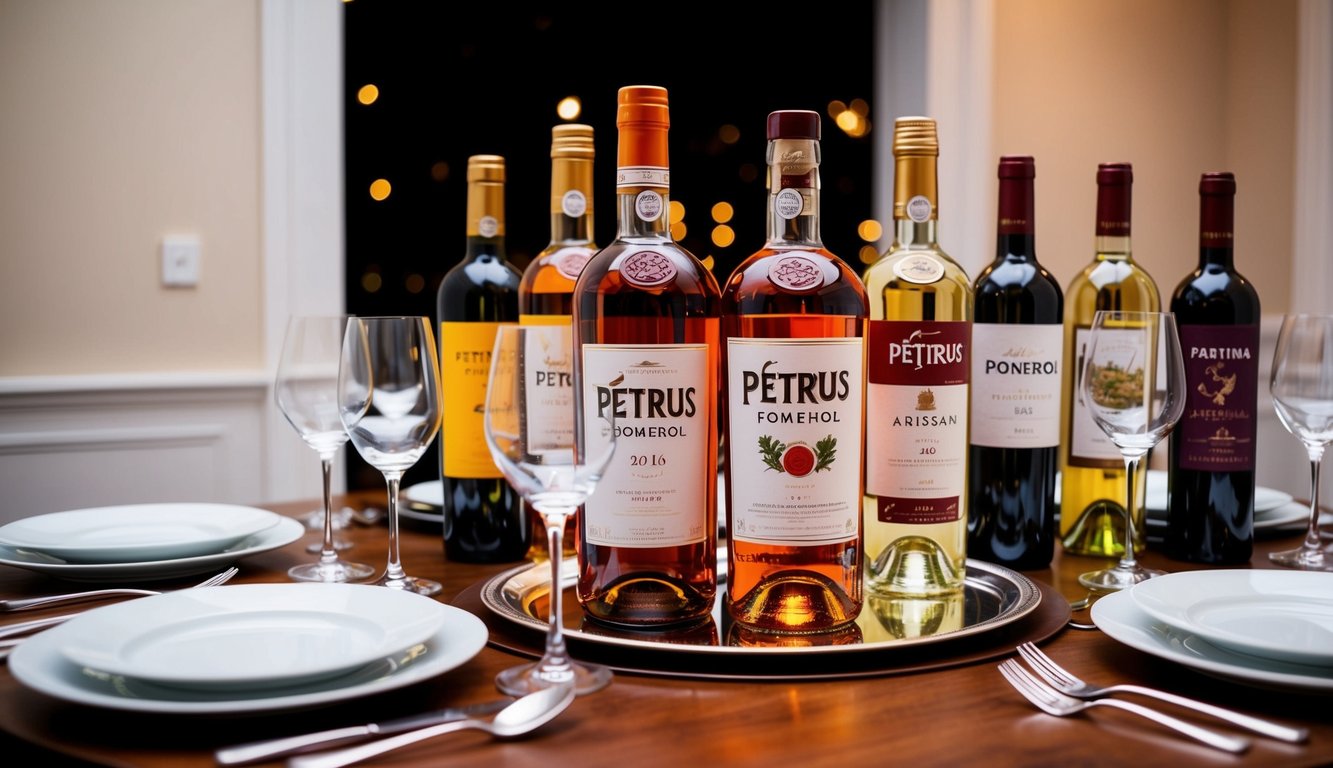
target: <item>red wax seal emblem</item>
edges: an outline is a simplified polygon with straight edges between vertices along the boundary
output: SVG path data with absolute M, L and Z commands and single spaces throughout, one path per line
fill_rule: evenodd
M 625 258 L 618 270 L 627 282 L 639 287 L 654 287 L 671 281 L 676 275 L 677 271 L 675 266 L 667 256 L 655 251 L 646 250 L 637 252 Z
M 823 273 L 817 264 L 811 259 L 801 256 L 787 256 L 776 260 L 769 269 L 769 280 L 781 288 L 793 291 L 800 291 L 809 290 L 820 286 L 824 283 Z

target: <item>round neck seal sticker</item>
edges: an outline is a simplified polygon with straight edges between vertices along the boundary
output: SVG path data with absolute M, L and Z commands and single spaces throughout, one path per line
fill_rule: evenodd
M 809 291 L 818 288 L 824 284 L 826 279 L 819 263 L 807 256 L 801 255 L 785 255 L 774 260 L 769 267 L 768 278 L 775 285 L 788 291 L 799 292 Z
M 659 286 L 669 282 L 675 278 L 677 270 L 672 261 L 664 254 L 650 250 L 642 250 L 628 255 L 621 263 L 619 271 L 623 278 L 632 285 L 642 288 L 650 288 Z
M 579 218 L 585 214 L 587 210 L 587 200 L 585 195 L 579 190 L 568 190 L 563 195 L 561 201 L 562 212 L 567 216 L 571 218 Z
M 479 234 L 484 237 L 490 238 L 496 236 L 499 226 L 497 219 L 492 216 L 484 216 L 479 219 L 478 226 Z
M 646 222 L 656 221 L 662 215 L 663 201 L 661 194 L 654 190 L 650 189 L 640 192 L 635 198 L 635 210 L 640 219 Z
M 893 273 L 902 280 L 918 284 L 929 284 L 938 281 L 945 273 L 945 266 L 935 258 L 926 254 L 913 254 L 903 258 L 893 264 Z
M 583 268 L 593 255 L 590 249 L 577 246 L 570 246 L 559 250 L 551 254 L 548 258 L 548 263 L 554 266 L 561 275 L 572 280 L 577 280 Z

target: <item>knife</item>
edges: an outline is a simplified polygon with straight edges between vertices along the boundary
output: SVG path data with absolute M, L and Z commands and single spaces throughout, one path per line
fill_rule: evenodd
M 329 746 L 376 736 L 389 735 L 422 727 L 496 712 L 513 702 L 514 698 L 506 698 L 463 707 L 453 707 L 379 722 L 333 729 L 314 733 L 247 743 L 219 749 L 214 753 L 217 763 L 224 766 L 243 765 Z

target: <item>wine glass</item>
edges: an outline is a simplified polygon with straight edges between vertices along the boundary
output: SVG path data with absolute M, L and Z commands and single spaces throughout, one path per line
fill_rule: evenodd
M 1333 315 L 1284 315 L 1277 343 L 1270 378 L 1270 391 L 1278 417 L 1285 428 L 1300 440 L 1306 449 L 1311 466 L 1310 516 L 1308 529 L 1302 545 L 1295 549 L 1270 553 L 1269 560 L 1283 566 L 1308 570 L 1333 570 L 1333 557 L 1320 546 L 1319 519 L 1319 489 L 1321 460 L 1326 446 L 1333 438 Z
M 333 458 L 348 438 L 340 418 L 338 403 L 338 372 L 341 346 L 347 319 L 343 316 L 291 316 L 288 321 L 275 381 L 275 400 L 279 409 L 305 442 L 319 454 L 323 475 L 323 535 L 318 562 L 295 565 L 288 570 L 289 577 L 297 581 L 336 582 L 357 581 L 373 575 L 374 570 L 370 565 L 340 559 L 334 537 L 331 504 L 331 478 Z
M 1183 359 L 1174 317 L 1171 313 L 1135 311 L 1100 310 L 1095 313 L 1083 366 L 1079 393 L 1095 422 L 1120 450 L 1126 466 L 1125 542 L 1122 557 L 1115 567 L 1080 574 L 1079 582 L 1090 589 L 1107 592 L 1122 589 L 1165 572 L 1141 567 L 1135 558 L 1134 541 L 1135 522 L 1144 513 L 1136 507 L 1135 483 L 1141 458 L 1174 428 L 1183 411 L 1185 386 Z
M 573 406 L 549 394 L 555 389 L 542 386 L 547 382 L 565 380 L 572 370 L 572 328 L 568 326 L 503 326 L 499 328 L 494 345 L 485 409 L 484 433 L 493 458 L 508 481 L 543 518 L 547 535 L 550 576 L 549 621 L 544 653 L 540 660 L 501 671 L 495 681 L 502 692 L 519 697 L 533 691 L 572 681 L 578 694 L 599 690 L 610 682 L 613 674 L 607 667 L 572 660 L 568 654 L 562 628 L 561 549 L 566 521 L 593 492 L 614 451 L 615 437 L 611 421 L 586 414 L 582 422 L 559 417 L 558 412 Z M 585 451 L 577 453 L 575 430 L 583 430 Z
M 441 583 L 405 574 L 399 554 L 399 488 L 402 475 L 419 460 L 439 431 L 441 415 L 436 344 L 429 319 L 422 317 L 350 317 L 345 333 L 338 382 L 340 415 L 350 440 L 364 459 L 385 475 L 388 491 L 387 517 L 389 532 L 388 562 L 385 573 L 373 583 L 430 596 L 442 590 Z

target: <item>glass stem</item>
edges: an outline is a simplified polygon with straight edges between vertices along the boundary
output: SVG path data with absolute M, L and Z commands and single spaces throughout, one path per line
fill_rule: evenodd
M 549 602 L 549 630 L 547 635 L 543 665 L 549 667 L 567 667 L 569 663 L 562 624 L 562 588 L 560 578 L 563 531 L 567 514 L 541 512 L 547 531 L 548 547 L 551 575 L 551 584 Z
M 323 490 L 323 538 L 320 559 L 320 565 L 331 565 L 339 559 L 333 542 L 331 499 L 332 455 L 327 456 L 321 455 Z
M 1133 570 L 1137 568 L 1137 564 L 1134 548 L 1134 524 L 1135 484 L 1138 466 L 1142 457 L 1136 456 L 1125 456 L 1127 492 L 1125 511 L 1124 551 L 1117 567 L 1123 570 Z
M 386 570 L 386 578 L 392 580 L 402 580 L 407 578 L 400 561 L 398 515 L 400 481 L 403 473 L 399 472 L 384 472 L 388 488 L 388 504 L 387 517 L 389 530 L 388 545 L 388 560 Z
M 1311 464 L 1311 496 L 1309 525 L 1302 548 L 1307 551 L 1313 552 L 1321 550 L 1321 541 L 1318 523 L 1320 512 L 1319 504 L 1320 486 L 1320 473 L 1322 457 L 1324 450 L 1323 444 L 1315 446 L 1307 446 L 1307 450 Z

